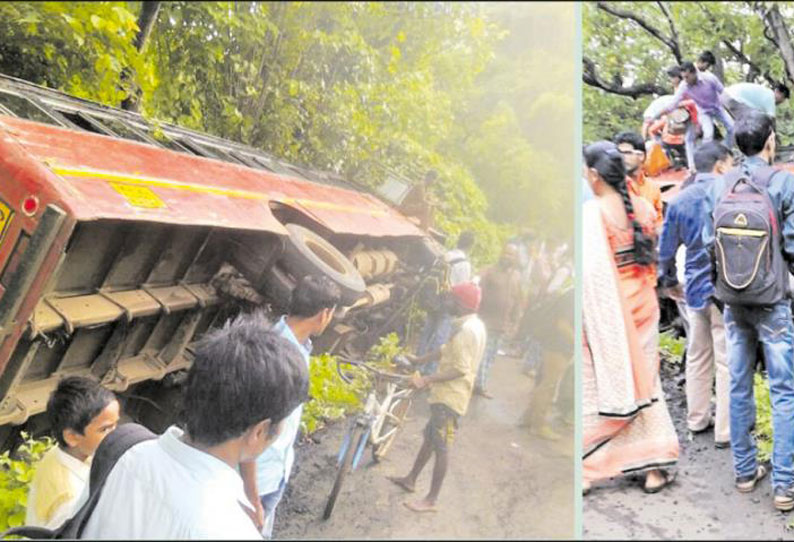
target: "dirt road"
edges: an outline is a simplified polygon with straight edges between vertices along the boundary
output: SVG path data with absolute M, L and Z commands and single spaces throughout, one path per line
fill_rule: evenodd
M 492 389 L 495 399 L 475 398 L 463 420 L 452 450 L 449 470 L 441 493 L 438 513 L 419 515 L 405 508 L 402 503 L 407 499 L 422 496 L 429 486 L 432 462 L 419 477 L 417 494 L 407 495 L 385 478 L 389 475 L 404 475 L 410 469 L 421 442 L 421 432 L 427 419 L 427 407 L 423 400 L 414 406 L 411 418 L 384 461 L 375 465 L 368 465 L 369 457 L 346 480 L 332 517 L 326 522 L 320 517 L 335 475 L 334 466 L 344 427 L 341 423 L 324 431 L 318 444 L 303 444 L 297 449 L 296 467 L 284 498 L 277 511 L 274 538 L 417 538 L 556 538 L 573 536 L 573 446 L 572 429 L 566 438 L 552 443 L 535 439 L 516 423 L 526 407 L 531 381 L 521 374 L 518 359 L 498 358 L 493 366 Z
M 734 489 L 731 450 L 714 448 L 712 431 L 689 438 L 685 422 L 686 405 L 682 378 L 663 363 L 663 381 L 669 406 L 679 437 L 681 451 L 677 477 L 674 484 L 655 495 L 646 495 L 641 488 L 642 479 L 617 479 L 596 487 L 584 499 L 583 533 L 585 539 L 735 539 L 794 540 L 794 533 L 786 529 L 786 524 L 794 519 L 794 514 L 782 514 L 773 508 L 772 500 L 773 496 L 768 476 L 751 494 L 740 494 Z

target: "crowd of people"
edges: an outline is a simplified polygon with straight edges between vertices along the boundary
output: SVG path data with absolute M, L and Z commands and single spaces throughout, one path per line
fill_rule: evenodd
M 113 460 L 106 459 L 115 452 L 97 453 L 108 434 L 107 447 L 119 450 L 122 431 L 115 432 L 122 410 L 116 395 L 88 377 L 65 377 L 52 394 L 46 410 L 56 442 L 37 466 L 27 502 L 26 526 L 65 531 L 81 538 L 204 538 L 271 539 L 276 510 L 288 484 L 295 460 L 294 447 L 307 394 L 312 338 L 322 334 L 333 318 L 341 296 L 338 286 L 325 277 L 307 276 L 296 283 L 288 312 L 272 323 L 261 313 L 242 315 L 206 335 L 199 343 L 184 386 L 180 421 L 157 437 L 140 426 L 142 436 Z M 572 359 L 573 343 L 571 263 L 556 266 L 571 253 L 567 246 L 545 259 L 543 245 L 524 234 L 506 244 L 497 263 L 476 275 L 468 256 L 475 239 L 471 232 L 462 232 L 454 249 L 445 254 L 445 284 L 437 310 L 429 314 L 416 354 L 407 356 L 416 369 L 409 385 L 427 392 L 430 415 L 414 465 L 406 476 L 390 479 L 404 490 L 413 492 L 419 474 L 434 456 L 432 484 L 425 498 L 404 503 L 415 512 L 434 511 L 449 463 L 449 449 L 473 395 L 492 397 L 486 386 L 497 353 L 512 348 L 514 355 L 525 356 L 524 367 L 540 382 L 525 420 L 542 438 L 560 438 L 550 425 L 555 394 Z M 536 326 L 540 319 L 551 323 L 525 341 L 520 329 Z M 547 336 L 563 330 L 564 339 L 552 343 Z M 539 300 L 544 301 L 542 318 L 537 315 Z M 102 456 L 101 465 L 92 464 L 92 458 Z M 571 392 L 563 400 L 573 403 Z M 572 416 L 573 408 L 561 409 Z
M 742 493 L 751 492 L 770 471 L 776 510 L 794 510 L 794 344 L 789 277 L 794 268 L 794 175 L 773 166 L 776 147 L 774 106 L 789 97 L 788 89 L 780 83 L 772 89 L 743 83 L 727 87 L 707 70 L 714 65 L 713 55 L 706 51 L 699 59 L 668 70 L 674 89 L 673 98 L 653 116 L 658 119 L 682 107 L 695 107 L 688 121 L 686 141 L 689 175 L 663 211 L 660 192 L 641 173 L 649 146 L 657 136 L 645 127 L 642 134 L 621 133 L 612 141 L 599 141 L 584 147 L 584 176 L 586 197 L 583 212 L 583 340 L 584 490 L 587 494 L 597 482 L 618 476 L 644 474 L 644 491 L 657 493 L 675 479 L 680 444 L 664 396 L 660 374 L 659 339 L 659 296 L 677 301 L 687 324 L 685 382 L 688 430 L 694 434 L 713 431 L 714 447 L 732 452 L 735 489 Z M 755 436 L 756 408 L 753 387 L 759 349 L 762 353 L 770 390 L 774 435 L 771 465 L 759 462 Z M 726 129 L 721 142 L 714 139 L 715 120 Z

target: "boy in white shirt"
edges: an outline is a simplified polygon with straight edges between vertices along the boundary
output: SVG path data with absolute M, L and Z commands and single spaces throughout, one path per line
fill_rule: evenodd
M 48 401 L 47 411 L 57 444 L 47 452 L 38 464 L 31 484 L 26 515 L 26 525 L 55 529 L 74 514 L 82 503 L 83 491 L 88 481 L 92 456 L 105 436 L 115 429 L 119 418 L 120 405 L 114 394 L 93 380 L 81 377 L 69 377 L 62 380 Z

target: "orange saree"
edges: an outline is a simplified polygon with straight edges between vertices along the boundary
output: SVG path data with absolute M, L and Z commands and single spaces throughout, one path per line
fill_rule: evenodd
M 620 475 L 675 465 L 679 452 L 679 443 L 664 399 L 659 376 L 658 337 L 659 310 L 655 289 L 655 268 L 638 265 L 632 261 L 633 234 L 631 228 L 622 229 L 602 211 L 599 200 L 587 201 L 584 208 L 583 271 L 583 413 L 584 436 L 583 467 L 584 480 L 592 482 Z M 654 232 L 655 210 L 639 197 L 632 196 L 636 215 L 646 232 Z

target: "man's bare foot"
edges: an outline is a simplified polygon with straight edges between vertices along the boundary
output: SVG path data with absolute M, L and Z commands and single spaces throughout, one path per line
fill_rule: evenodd
M 424 498 L 423 500 L 411 502 L 403 502 L 404 506 L 413 511 L 422 513 L 423 512 L 437 512 L 434 501 L 433 503 Z
M 392 482 L 400 487 L 404 490 L 412 494 L 415 490 L 414 484 L 406 478 L 397 477 L 391 476 L 386 477 Z

